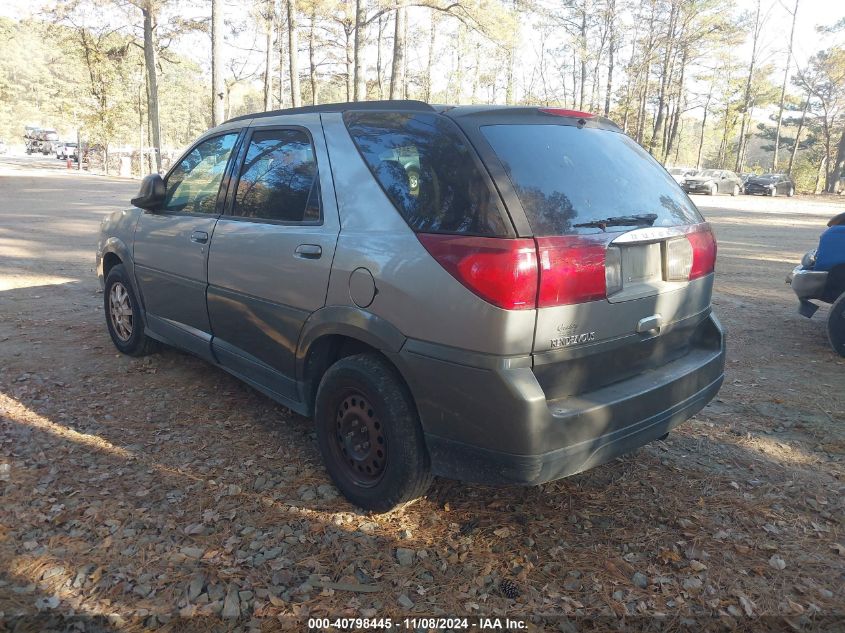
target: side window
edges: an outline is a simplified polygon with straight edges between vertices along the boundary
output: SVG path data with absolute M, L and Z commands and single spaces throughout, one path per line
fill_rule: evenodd
M 238 136 L 238 131 L 229 134 L 213 137 L 199 144 L 172 170 L 167 179 L 164 210 L 189 213 L 215 213 L 218 193 L 228 160 Z
M 278 130 L 258 130 L 253 133 L 242 167 L 231 215 L 240 217 L 287 222 L 318 222 L 321 216 L 319 178 L 313 147 L 309 137 L 304 131 L 291 129 Z
M 473 159 L 473 151 L 464 141 L 455 123 L 443 116 L 431 113 L 353 112 L 344 113 L 344 121 L 351 137 L 369 168 L 389 199 L 413 230 L 423 232 L 454 233 L 476 235 L 509 235 L 509 230 L 497 201 L 498 197 L 490 187 Z

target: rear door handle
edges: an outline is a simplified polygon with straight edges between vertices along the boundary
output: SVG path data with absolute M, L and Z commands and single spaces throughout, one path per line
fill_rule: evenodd
M 190 237 L 191 241 L 196 243 L 203 244 L 207 243 L 209 236 L 207 232 L 203 231 L 194 231 Z
M 295 250 L 294 256 L 299 258 L 308 259 L 319 259 L 322 254 L 321 246 L 313 244 L 300 244 Z

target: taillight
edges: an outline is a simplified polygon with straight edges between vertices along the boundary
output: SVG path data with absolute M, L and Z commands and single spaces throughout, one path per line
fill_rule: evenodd
M 467 288 L 486 301 L 505 309 L 532 309 L 536 307 L 537 289 L 537 255 L 533 239 L 507 239 L 418 233 L 417 237 L 429 253 L 454 277 Z
M 540 273 L 538 300 L 538 307 L 545 307 L 581 303 L 606 298 L 608 286 L 606 263 L 607 253 L 607 244 L 616 234 L 596 234 L 598 235 L 540 237 L 536 238 Z
M 684 236 L 666 241 L 666 253 L 665 272 L 667 281 L 686 281 L 696 279 L 714 272 L 717 249 L 715 239 L 708 224 L 694 225 Z
M 705 223 L 697 226 L 686 236 L 692 246 L 693 254 L 693 261 L 689 276 L 690 280 L 699 278 L 714 272 L 716 259 L 717 249 L 716 241 L 709 225 Z

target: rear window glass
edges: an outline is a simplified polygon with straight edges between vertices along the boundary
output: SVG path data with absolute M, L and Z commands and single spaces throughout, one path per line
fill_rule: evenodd
M 670 226 L 701 222 L 702 218 L 676 182 L 646 151 L 624 134 L 606 130 L 560 125 L 491 125 L 480 128 L 509 176 L 536 236 L 601 232 L 600 220 L 633 216 L 646 217 L 643 226 Z M 618 231 L 634 229 L 637 224 L 616 226 L 610 224 L 606 230 Z
M 480 235 L 509 235 L 509 230 L 499 206 L 498 196 L 477 166 L 472 153 L 453 123 L 441 115 L 422 113 L 346 112 L 343 117 L 349 133 L 371 171 L 395 207 L 415 231 Z

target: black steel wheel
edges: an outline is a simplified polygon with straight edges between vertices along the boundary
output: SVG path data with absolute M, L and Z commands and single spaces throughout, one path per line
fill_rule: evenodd
M 337 488 L 353 503 L 367 511 L 385 512 L 423 495 L 431 484 L 430 463 L 416 409 L 409 390 L 393 366 L 383 357 L 373 352 L 341 358 L 327 370 L 320 383 L 316 396 L 315 419 L 318 442 L 327 470 Z
M 347 396 L 338 404 L 336 418 L 336 430 L 332 447 L 335 459 L 341 464 L 346 476 L 361 487 L 376 485 L 385 472 L 386 458 L 388 448 L 382 424 L 373 407 L 365 397 L 357 390 L 351 390 Z

